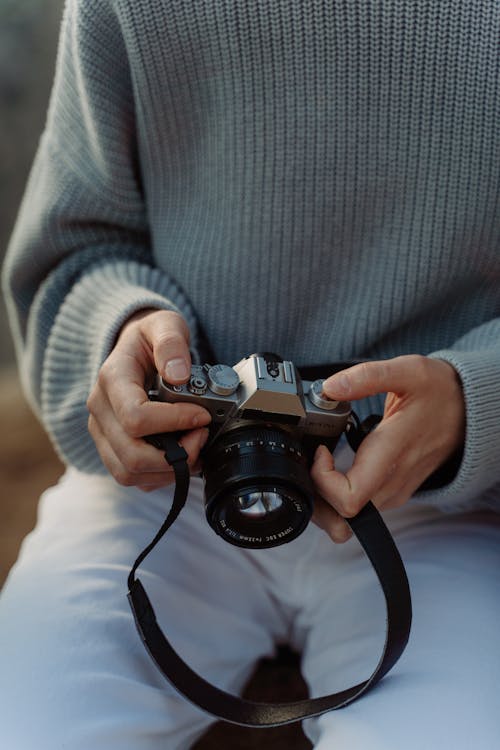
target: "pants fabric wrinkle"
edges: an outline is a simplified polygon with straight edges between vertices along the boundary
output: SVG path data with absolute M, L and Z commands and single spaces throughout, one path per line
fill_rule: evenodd
M 212 719 L 180 697 L 158 672 L 139 639 L 126 598 L 127 575 L 136 556 L 155 534 L 170 507 L 172 488 L 146 495 L 135 489 L 119 487 L 109 478 L 84 475 L 70 468 L 60 483 L 42 496 L 36 529 L 28 536 L 0 597 L 0 640 L 4 647 L 0 686 L 4 746 L 26 750 L 149 750 L 190 748 Z M 375 575 L 356 540 L 336 546 L 312 523 L 294 543 L 268 550 L 243 550 L 227 544 L 213 533 L 204 519 L 201 479 L 193 479 L 187 505 L 170 531 L 138 571 L 162 627 L 181 656 L 204 677 L 229 692 L 241 691 L 259 658 L 273 654 L 276 643 L 288 642 L 302 652 L 302 670 L 312 696 L 330 693 L 368 677 L 379 658 L 385 635 L 385 605 Z M 488 512 L 446 516 L 433 508 L 411 504 L 384 515 L 405 561 L 412 591 L 414 618 L 410 642 L 400 661 L 382 683 L 352 706 L 305 722 L 304 729 L 317 750 L 447 750 L 496 749 L 500 725 L 495 705 L 500 659 L 498 627 L 500 616 L 500 517 Z

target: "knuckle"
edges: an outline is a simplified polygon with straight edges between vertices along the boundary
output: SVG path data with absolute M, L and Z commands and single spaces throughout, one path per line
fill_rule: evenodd
M 128 475 L 136 475 L 144 472 L 146 468 L 144 459 L 138 453 L 137 449 L 126 449 L 121 458 L 124 467 Z
M 366 381 L 371 379 L 373 374 L 372 371 L 371 363 L 367 362 L 364 362 L 358 365 L 358 379 L 361 380 Z
M 160 311 L 159 315 L 161 315 L 167 321 L 167 325 L 171 325 L 178 329 L 178 333 L 184 340 L 189 338 L 189 328 L 183 316 L 176 312 L 172 310 L 166 311 Z
M 169 329 L 162 331 L 157 335 L 155 345 L 169 351 L 177 351 L 186 347 L 186 337 L 178 330 Z
M 173 404 L 170 404 L 169 417 L 169 425 L 168 429 L 172 431 L 179 430 L 189 430 L 193 425 L 193 413 L 190 405 L 182 403 L 177 403 Z
M 391 375 L 391 366 L 389 361 L 384 360 L 380 360 L 377 364 L 373 363 L 366 363 L 368 379 L 372 380 L 376 385 L 384 388 Z
M 88 417 L 87 422 L 88 431 L 93 438 L 96 434 L 96 432 L 95 425 L 96 421 L 91 412 Z
M 134 486 L 135 482 L 133 475 L 128 472 L 125 467 L 122 467 L 114 469 L 113 476 L 116 482 L 122 486 Z
M 113 382 L 115 376 L 114 372 L 114 368 L 109 358 L 102 364 L 102 365 L 98 373 L 97 381 L 97 385 L 105 389 Z
M 87 411 L 88 411 L 91 415 L 94 410 L 96 401 L 96 393 L 94 388 L 90 393 L 87 399 L 86 404 Z M 90 421 L 90 416 L 89 419 Z
M 138 407 L 126 406 L 117 417 L 127 435 L 134 437 L 138 437 L 143 434 L 144 424 L 143 416 L 141 411 Z
M 428 358 L 422 355 L 414 354 L 416 355 L 409 355 L 408 363 L 410 366 L 416 378 L 420 380 L 425 381 L 429 379 L 430 362 Z
M 155 335 L 156 343 L 163 347 L 172 348 L 180 347 L 184 348 L 186 346 L 187 332 L 184 328 L 184 326 L 172 325 L 171 322 L 169 324 L 161 328 Z M 182 320 L 176 313 L 172 313 L 180 320 Z
M 363 504 L 358 500 L 354 498 L 349 498 L 344 500 L 339 503 L 339 512 L 343 518 L 352 518 L 357 515 Z
M 101 386 L 99 382 L 99 375 L 97 380 L 89 392 L 86 401 L 86 407 L 88 412 L 97 415 L 101 406 L 103 397 L 102 390 Z

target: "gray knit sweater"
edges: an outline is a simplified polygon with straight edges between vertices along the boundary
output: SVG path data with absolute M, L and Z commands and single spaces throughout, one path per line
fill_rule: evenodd
M 46 125 L 6 260 L 4 281 L 23 378 L 31 399 L 64 459 L 88 472 L 104 470 L 87 430 L 86 397 L 124 319 L 143 306 L 180 310 L 192 329 L 194 354 L 200 359 L 207 338 L 219 361 L 231 364 L 255 350 L 273 350 L 301 365 L 354 357 L 388 357 L 416 351 L 450 361 L 462 378 L 467 408 L 466 446 L 461 468 L 450 485 L 425 497 L 445 509 L 500 503 L 500 381 L 499 132 L 498 40 L 500 5 L 496 0 L 143 0 L 67 0 L 54 87 Z

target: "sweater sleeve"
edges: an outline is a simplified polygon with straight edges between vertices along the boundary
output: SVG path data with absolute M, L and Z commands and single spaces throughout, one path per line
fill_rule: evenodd
M 500 483 L 500 432 L 499 425 L 500 403 L 500 319 L 496 318 L 473 329 L 459 339 L 448 349 L 433 352 L 430 356 L 446 361 L 454 367 L 462 383 L 466 409 L 466 432 L 463 456 L 457 472 L 451 481 L 439 489 L 419 492 L 417 497 L 425 502 L 432 502 L 445 511 L 450 511 L 489 508 L 499 511 Z
M 45 426 L 63 460 L 89 472 L 104 471 L 88 431 L 86 401 L 100 367 L 112 347 L 121 325 L 132 313 L 146 306 L 179 311 L 190 326 L 195 360 L 197 345 L 197 322 L 191 304 L 170 274 L 155 268 L 150 243 L 146 207 L 142 192 L 134 116 L 133 91 L 125 47 L 117 18 L 110 3 L 96 0 L 68 0 L 63 19 L 54 84 L 46 123 L 6 257 L 3 273 L 3 283 L 24 387 L 32 405 Z

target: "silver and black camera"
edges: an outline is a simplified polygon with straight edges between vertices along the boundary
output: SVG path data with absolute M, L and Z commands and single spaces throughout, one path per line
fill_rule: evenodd
M 323 443 L 332 451 L 340 436 L 346 429 L 351 412 L 350 403 L 330 400 L 322 392 L 322 380 L 310 381 L 302 380 L 295 365 L 272 354 L 255 354 L 243 359 L 232 367 L 222 364 L 192 366 L 190 380 L 183 386 L 172 386 L 159 377 L 149 397 L 166 402 L 186 402 L 198 404 L 210 412 L 209 439 L 201 454 L 202 472 L 205 479 L 205 506 L 207 519 L 212 528 L 227 541 L 238 546 L 252 548 L 272 547 L 291 541 L 303 531 L 311 518 L 315 493 L 309 471 L 316 447 Z

